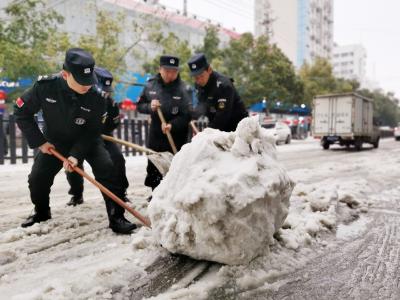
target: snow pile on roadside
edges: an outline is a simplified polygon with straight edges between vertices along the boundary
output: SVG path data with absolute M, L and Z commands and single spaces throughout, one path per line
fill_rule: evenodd
M 330 179 L 317 185 L 305 185 L 301 183 L 297 185 L 293 192 L 289 214 L 277 235 L 284 247 L 297 250 L 299 248 L 310 244 L 323 233 L 328 232 L 335 232 L 339 223 L 349 223 L 359 218 L 361 214 L 367 212 L 369 199 L 366 194 L 368 193 L 368 182 L 362 179 L 350 182 L 341 182 Z
M 367 230 L 370 220 L 365 213 L 366 205 L 372 200 L 366 196 L 372 192 L 366 180 L 360 179 L 345 181 L 332 179 L 324 180 L 316 184 L 301 184 L 301 176 L 289 175 L 298 181 L 291 195 L 289 214 L 282 227 L 275 236 L 279 240 L 270 249 L 270 253 L 265 256 L 261 256 L 251 261 L 249 265 L 231 266 L 223 266 L 210 284 L 210 289 L 218 289 L 212 283 L 223 277 L 236 283 L 236 288 L 232 295 L 240 294 L 243 298 L 250 299 L 257 298 L 251 293 L 264 295 L 278 290 L 288 282 L 287 276 L 299 268 L 313 262 L 313 257 L 324 256 L 337 246 L 334 241 L 341 240 L 353 240 Z M 349 204 L 346 199 L 352 199 L 351 203 L 358 203 L 357 205 Z M 196 291 L 194 286 L 190 291 L 193 295 Z
M 212 129 L 207 129 L 193 139 L 192 143 L 185 145 L 175 157 L 167 175 L 153 194 L 153 199 L 148 209 L 155 238 L 170 252 L 185 254 L 197 259 L 204 259 L 229 264 L 240 264 L 247 263 L 255 257 L 268 251 L 268 244 L 273 243 L 273 235 L 282 225 L 288 213 L 289 200 L 294 184 L 276 160 L 273 142 L 259 125 L 256 118 L 246 118 L 239 123 L 236 132 L 227 133 Z

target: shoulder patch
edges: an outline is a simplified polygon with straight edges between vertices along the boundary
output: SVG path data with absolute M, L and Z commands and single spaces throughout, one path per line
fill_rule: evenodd
M 107 96 L 105 91 L 104 91 L 100 88 L 94 85 L 93 84 L 92 89 L 96 94 L 100 96 L 104 99 L 107 99 Z
M 18 107 L 19 108 L 20 108 L 25 104 L 22 98 L 19 97 L 15 102 Z
M 38 82 L 42 82 L 49 81 L 53 80 L 57 78 L 57 74 L 52 74 L 50 75 L 39 75 L 37 79 Z
M 108 113 L 106 111 L 102 116 L 102 124 L 104 124 L 107 118 Z

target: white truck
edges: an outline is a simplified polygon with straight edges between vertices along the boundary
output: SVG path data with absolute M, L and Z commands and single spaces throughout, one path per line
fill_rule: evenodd
M 321 145 L 325 150 L 329 149 L 331 144 L 337 143 L 343 146 L 349 147 L 353 144 L 356 150 L 361 150 L 363 143 L 369 143 L 378 148 L 380 139 L 379 128 L 373 124 L 373 102 L 372 100 L 354 93 L 348 93 L 346 94 L 333 94 L 316 96 L 313 101 L 313 108 L 312 131 L 314 138 L 321 138 Z

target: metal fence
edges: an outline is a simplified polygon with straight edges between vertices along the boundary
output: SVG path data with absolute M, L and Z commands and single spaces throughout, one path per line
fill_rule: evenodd
M 4 164 L 7 160 L 12 164 L 21 163 L 28 163 L 29 159 L 33 159 L 38 150 L 37 148 L 33 149 L 29 149 L 27 141 L 16 124 L 14 115 L 10 115 L 6 120 L 0 113 L 0 165 Z M 150 124 L 147 120 L 137 119 L 124 119 L 119 127 L 114 131 L 114 135 L 120 139 L 143 146 L 147 145 Z M 130 156 L 143 155 L 143 153 L 126 146 L 120 146 L 122 151 L 125 156 Z M 195 123 L 200 131 L 208 125 L 202 122 Z M 189 127 L 188 141 L 190 141 L 193 134 L 191 127 Z M 41 128 L 43 127 L 43 121 L 36 120 Z
M 23 163 L 28 163 L 31 158 L 32 160 L 39 149 L 30 149 L 26 140 L 16 124 L 14 115 L 9 115 L 9 118 L 4 118 L 2 114 L 0 114 L 0 165 L 1 165 L 8 161 L 12 164 Z M 139 119 L 124 119 L 119 127 L 114 131 L 114 135 L 120 139 L 143 146 L 147 145 L 149 130 L 149 123 L 147 120 Z M 122 151 L 125 156 L 130 156 L 143 155 L 143 153 L 126 146 L 120 146 Z M 296 131 L 292 129 L 293 138 L 305 138 L 308 133 L 300 131 L 298 127 Z M 393 137 L 393 130 L 380 130 L 381 137 Z M 195 124 L 201 132 L 207 126 L 207 122 L 196 122 Z M 189 126 L 188 142 L 190 142 L 193 132 L 191 127 Z M 43 127 L 43 121 L 36 120 L 41 128 Z

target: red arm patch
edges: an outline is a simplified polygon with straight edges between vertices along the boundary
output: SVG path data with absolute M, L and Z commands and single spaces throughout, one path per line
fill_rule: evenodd
M 21 108 L 24 104 L 24 103 L 23 99 L 19 97 L 15 102 L 18 107 Z

